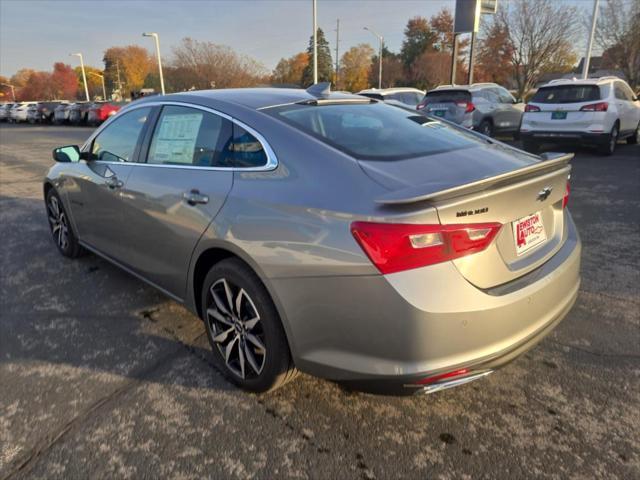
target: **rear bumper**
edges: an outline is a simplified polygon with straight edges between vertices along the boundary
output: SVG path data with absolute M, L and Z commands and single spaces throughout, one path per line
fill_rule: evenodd
M 564 143 L 574 143 L 578 141 L 582 143 L 593 144 L 600 144 L 608 142 L 609 133 L 603 133 L 572 131 L 520 131 L 520 138 L 524 141 L 532 141 L 542 143 L 555 143 L 559 144 Z
M 535 345 L 561 321 L 574 304 L 578 292 L 581 245 L 573 222 L 568 218 L 568 238 L 561 249 L 546 263 L 534 271 L 510 283 L 488 290 L 481 290 L 466 281 L 451 262 L 385 276 L 321 277 L 271 280 L 276 292 L 297 367 L 313 375 L 344 382 L 359 389 L 388 393 L 412 393 L 418 389 L 412 386 L 424 378 L 463 368 L 468 369 L 470 375 L 501 367 Z

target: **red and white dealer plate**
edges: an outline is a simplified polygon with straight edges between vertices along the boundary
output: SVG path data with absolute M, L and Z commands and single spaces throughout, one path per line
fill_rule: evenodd
M 542 219 L 541 211 L 521 218 L 512 223 L 516 252 L 518 256 L 523 254 L 533 248 L 545 242 L 547 238 Z

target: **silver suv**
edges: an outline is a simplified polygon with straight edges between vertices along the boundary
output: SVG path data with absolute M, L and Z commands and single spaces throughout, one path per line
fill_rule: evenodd
M 504 88 L 494 83 L 475 83 L 470 86 L 454 85 L 444 85 L 428 92 L 416 108 L 430 115 L 442 118 L 475 130 L 485 135 L 506 134 L 517 135 L 524 110 L 524 104 L 519 102 Z

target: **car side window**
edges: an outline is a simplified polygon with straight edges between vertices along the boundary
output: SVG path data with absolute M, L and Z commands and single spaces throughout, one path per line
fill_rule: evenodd
M 505 89 L 503 88 L 496 88 L 492 90 L 498 97 L 500 102 L 501 103 L 510 104 L 514 104 L 514 100 L 510 93 Z
M 123 114 L 103 129 L 94 139 L 91 150 L 91 155 L 93 160 L 97 160 L 117 162 L 129 162 L 133 161 L 134 154 L 142 131 L 146 121 L 151 111 L 151 108 L 140 108 Z
M 153 164 L 181 165 L 208 167 L 221 167 L 228 166 L 222 157 L 224 146 L 229 143 L 231 134 L 231 122 L 221 116 L 194 108 L 178 106 L 165 106 L 162 110 L 154 131 L 146 163 Z
M 253 135 L 241 126 L 233 123 L 233 135 L 231 141 L 227 142 L 224 147 L 224 155 L 223 155 L 225 166 L 231 166 L 237 168 L 255 168 L 265 166 L 268 160 L 266 151 L 260 141 Z
M 486 98 L 488 102 L 493 103 L 500 103 L 500 99 L 497 93 L 494 89 L 489 90 L 489 89 L 482 91 L 484 97 Z
M 614 86 L 614 93 L 616 98 L 622 100 L 628 100 L 624 90 L 621 83 L 617 82 L 616 82 Z

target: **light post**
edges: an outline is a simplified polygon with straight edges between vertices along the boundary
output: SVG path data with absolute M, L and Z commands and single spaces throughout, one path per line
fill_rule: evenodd
M 81 67 L 83 78 L 85 93 L 86 97 L 86 101 L 89 102 L 90 100 L 87 83 L 85 69 L 83 59 L 83 57 L 81 53 L 73 53 L 69 55 L 72 56 L 78 56 L 80 60 Z
M 107 101 L 106 95 L 106 91 L 105 84 L 104 75 L 98 74 L 94 72 L 89 72 L 89 75 L 93 75 L 100 78 L 102 83 L 103 96 L 103 100 L 106 101 Z
M 9 84 L 3 83 L 0 84 L 0 85 L 5 86 L 11 88 L 12 95 L 14 103 L 16 101 L 15 94 L 15 90 L 14 86 Z
M 313 0 L 313 83 L 316 84 L 318 83 L 318 61 L 317 56 L 318 52 L 317 49 L 317 9 L 316 0 Z
M 160 51 L 159 40 L 159 35 L 154 32 L 152 32 L 141 34 L 145 37 L 153 37 L 155 41 L 157 59 L 158 63 L 160 81 L 161 91 L 162 95 L 165 95 L 165 90 L 163 76 L 163 72 L 162 68 Z
M 365 28 L 363 29 L 368 31 L 378 38 L 379 42 L 379 71 L 378 88 L 381 89 L 382 87 L 382 62 L 383 46 L 384 38 L 380 35 L 371 29 L 367 27 L 363 27 Z
M 592 16 L 592 20 L 590 34 L 586 54 L 583 63 L 583 70 L 582 75 L 583 79 L 588 79 L 591 53 L 597 21 L 598 9 L 599 4 L 599 0 L 594 0 L 594 4 Z

